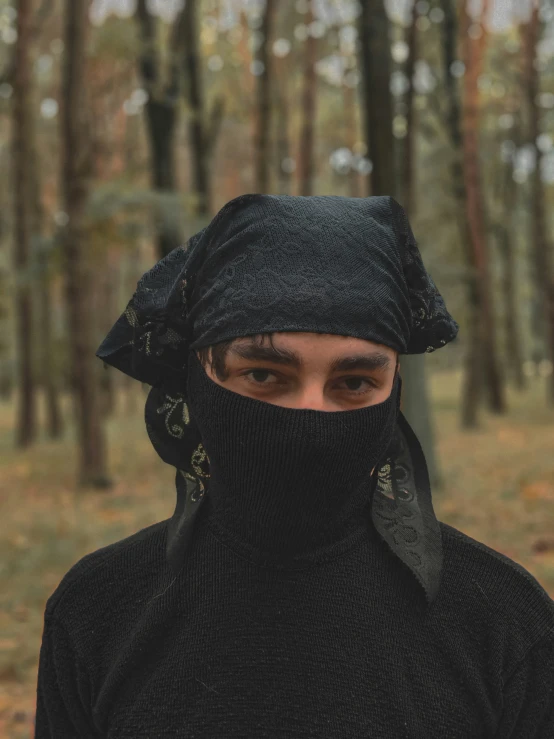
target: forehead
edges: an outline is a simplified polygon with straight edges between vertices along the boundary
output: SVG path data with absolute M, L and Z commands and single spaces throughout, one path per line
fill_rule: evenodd
M 332 371 L 361 369 L 371 371 L 383 371 L 395 368 L 397 351 L 373 342 L 344 336 L 309 334 L 302 335 L 298 332 L 285 336 L 281 333 L 273 336 L 253 337 L 243 337 L 233 342 L 229 349 L 230 357 L 239 360 L 267 362 L 293 367 L 299 370 L 324 366 Z
M 378 351 L 396 358 L 397 351 L 383 344 L 355 337 L 336 334 L 308 332 L 274 332 L 270 334 L 262 334 L 240 337 L 233 340 L 231 346 L 236 345 L 248 346 L 252 345 L 284 347 L 288 347 L 302 353 L 313 349 L 343 352 L 357 351 L 374 352 Z

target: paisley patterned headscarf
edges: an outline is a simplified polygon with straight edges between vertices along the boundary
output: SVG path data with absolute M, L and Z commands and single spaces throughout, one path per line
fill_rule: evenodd
M 126 308 L 102 342 L 95 356 L 151 387 L 145 406 L 145 421 L 150 440 L 163 461 L 176 468 L 177 506 L 168 526 L 167 557 L 175 572 L 179 571 L 192 536 L 194 520 L 204 498 L 210 474 L 209 460 L 187 402 L 187 371 L 189 351 L 234 338 L 265 333 L 298 331 L 345 335 L 383 344 L 405 355 L 436 351 L 456 337 L 458 329 L 424 264 L 403 208 L 391 197 L 302 196 L 246 194 L 227 203 L 206 228 L 193 235 L 185 246 L 176 248 L 144 274 Z M 437 593 L 442 567 L 441 531 L 433 510 L 428 472 L 421 444 L 399 408 L 396 433 L 375 472 L 371 512 L 372 524 L 391 550 L 409 567 L 424 590 L 429 604 Z

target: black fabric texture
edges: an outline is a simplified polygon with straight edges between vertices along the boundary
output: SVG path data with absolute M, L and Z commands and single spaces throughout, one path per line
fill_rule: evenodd
M 418 584 L 378 536 L 353 536 L 343 548 L 321 550 L 318 561 L 284 569 L 256 564 L 235 549 L 232 541 L 218 539 L 203 507 L 184 566 L 175 574 L 166 559 L 168 519 L 83 557 L 67 573 L 48 601 L 39 670 L 35 739 L 368 739 L 551 739 L 554 735 L 554 604 L 536 580 L 518 564 L 441 522 L 445 564 L 441 586 L 432 607 L 422 610 Z
M 204 230 L 193 236 L 185 248 L 175 249 L 141 278 L 132 299 L 97 351 L 99 359 L 152 386 L 145 408 L 145 422 L 150 439 L 162 459 L 176 468 L 177 505 L 170 525 L 167 556 L 176 572 L 182 565 L 194 531 L 194 524 L 210 479 L 210 463 L 197 422 L 188 407 L 187 374 L 190 350 L 226 339 L 272 331 L 310 331 L 352 336 L 380 343 L 405 353 L 431 352 L 455 338 L 458 327 L 425 267 L 403 209 L 390 197 L 348 198 L 333 196 L 283 196 L 248 194 L 230 201 Z M 442 566 L 440 531 L 433 511 L 427 466 L 417 438 L 399 409 L 392 437 L 376 467 L 371 515 L 376 530 L 402 562 L 410 568 L 423 591 L 430 604 L 438 591 Z
M 192 296 L 190 316 L 194 329 L 193 349 L 238 336 L 271 331 L 309 331 L 353 336 L 383 344 L 403 353 L 420 353 L 436 349 L 454 338 L 458 327 L 446 310 L 443 300 L 423 265 L 414 237 L 401 208 L 391 197 L 347 198 L 336 196 L 252 196 L 246 195 L 231 202 L 220 211 L 203 234 L 205 255 Z
M 236 393 L 222 387 L 209 378 L 195 355 L 190 353 L 188 394 L 192 413 L 197 418 L 205 450 L 210 460 L 210 482 L 205 504 L 211 525 L 227 540 L 259 564 L 278 567 L 303 566 L 305 562 L 317 560 L 325 547 L 334 553 L 334 545 L 342 546 L 349 537 L 367 533 L 369 515 L 371 470 L 381 458 L 391 440 L 396 423 L 398 381 L 387 400 L 379 404 L 348 411 L 328 412 L 282 407 Z
M 97 352 L 106 362 L 153 386 L 145 406 L 146 431 L 162 459 L 176 468 L 177 504 L 173 516 L 86 556 L 70 569 L 47 602 L 38 676 L 35 739 L 178 737 L 193 739 L 551 739 L 554 734 L 554 603 L 538 582 L 518 564 L 439 521 L 434 516 L 425 458 L 417 439 L 400 410 L 401 376 L 396 376 L 390 396 L 380 404 L 344 412 L 285 408 L 232 392 L 208 377 L 191 346 L 265 330 L 334 331 L 418 352 L 436 349 L 454 337 L 457 328 L 423 267 L 403 213 L 391 199 L 296 198 L 247 195 L 232 202 L 183 249 L 176 249 L 141 279 L 137 291 Z

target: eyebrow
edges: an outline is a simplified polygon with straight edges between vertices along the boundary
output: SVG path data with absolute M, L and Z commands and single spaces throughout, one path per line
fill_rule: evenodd
M 301 356 L 292 350 L 283 348 L 275 349 L 270 346 L 261 346 L 254 344 L 235 344 L 230 347 L 229 351 L 242 359 L 258 361 L 267 361 L 272 363 L 300 368 L 303 364 Z M 389 356 L 382 352 L 372 352 L 338 357 L 331 362 L 330 368 L 331 372 L 340 371 L 365 370 L 367 371 L 384 370 L 391 368 L 391 362 Z

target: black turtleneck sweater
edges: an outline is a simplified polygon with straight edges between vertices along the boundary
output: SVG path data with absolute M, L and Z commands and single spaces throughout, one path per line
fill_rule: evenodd
M 38 677 L 36 739 L 105 738 L 274 739 L 554 739 L 554 603 L 537 581 L 518 564 L 445 524 L 440 524 L 444 561 L 438 594 L 429 606 L 417 577 L 379 536 L 369 515 L 363 451 L 371 458 L 374 439 L 386 434 L 391 402 L 347 412 L 325 413 L 279 407 L 233 393 L 213 382 L 193 362 L 191 398 L 210 460 L 211 483 L 198 511 L 190 547 L 177 574 L 169 565 L 166 549 L 169 521 L 163 521 L 82 558 L 66 575 L 47 603 Z
M 283 572 L 251 564 L 231 536 L 210 529 L 208 505 L 201 517 L 190 557 L 176 580 L 170 572 L 165 557 L 167 521 L 154 524 L 125 539 L 86 555 L 70 569 L 47 602 L 37 688 L 36 739 L 174 737 L 192 739 L 269 738 L 498 739 L 552 739 L 554 735 L 554 603 L 534 578 L 517 564 L 442 522 L 445 567 L 438 598 L 428 612 L 421 608 L 422 593 L 411 574 L 370 531 L 360 531 L 303 567 Z

